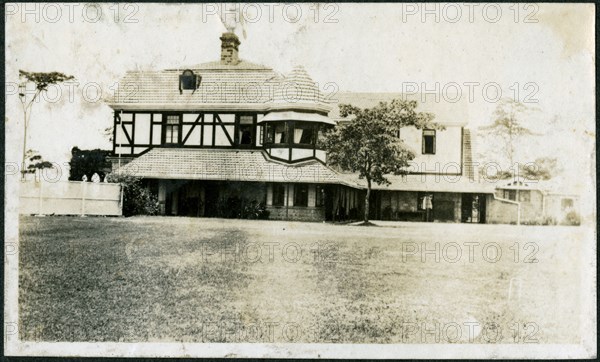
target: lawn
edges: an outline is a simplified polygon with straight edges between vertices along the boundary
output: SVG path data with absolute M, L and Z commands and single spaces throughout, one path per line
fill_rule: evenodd
M 19 332 L 21 340 L 48 341 L 114 341 L 131 342 L 154 341 L 209 342 L 370 343 L 579 343 L 579 280 L 580 228 L 408 223 L 371 227 L 294 222 L 157 217 L 114 218 L 82 217 L 25 217 L 20 218 Z

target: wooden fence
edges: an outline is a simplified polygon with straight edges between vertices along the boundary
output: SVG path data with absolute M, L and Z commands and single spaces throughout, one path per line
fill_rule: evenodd
M 121 185 L 113 183 L 101 183 L 70 181 L 51 182 L 27 180 L 22 182 L 20 186 L 20 214 L 63 215 L 111 215 L 118 216 L 122 215 Z

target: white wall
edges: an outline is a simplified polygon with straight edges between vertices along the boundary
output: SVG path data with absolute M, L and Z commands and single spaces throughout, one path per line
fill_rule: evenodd
M 462 128 L 458 126 L 450 126 L 443 130 L 436 130 L 436 141 L 435 154 L 422 154 L 422 131 L 413 127 L 406 127 L 401 129 L 401 138 L 410 149 L 412 149 L 416 156 L 412 162 L 410 170 L 414 172 L 443 173 L 453 174 L 460 173 L 460 167 L 462 160 L 461 150 L 462 148 Z

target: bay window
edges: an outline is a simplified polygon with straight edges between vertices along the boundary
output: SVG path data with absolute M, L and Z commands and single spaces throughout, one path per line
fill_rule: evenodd
M 294 128 L 294 137 L 293 142 L 294 144 L 313 145 L 315 140 L 314 135 L 314 125 L 310 123 L 296 122 Z

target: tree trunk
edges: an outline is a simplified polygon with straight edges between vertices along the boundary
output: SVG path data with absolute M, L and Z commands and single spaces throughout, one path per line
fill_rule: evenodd
M 27 129 L 27 113 L 28 112 L 24 111 L 24 131 L 23 148 L 23 152 L 21 170 L 21 179 L 24 180 L 25 178 L 25 174 L 26 168 L 25 163 L 26 165 L 26 159 Z
M 370 199 L 371 187 L 371 183 L 370 179 L 367 179 L 367 187 L 365 199 L 365 206 L 364 221 L 366 224 L 369 220 Z

